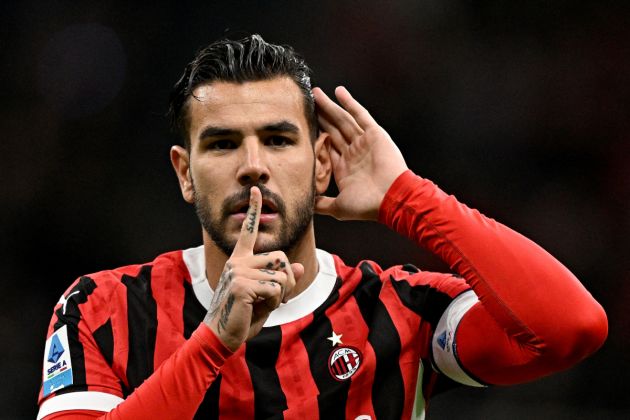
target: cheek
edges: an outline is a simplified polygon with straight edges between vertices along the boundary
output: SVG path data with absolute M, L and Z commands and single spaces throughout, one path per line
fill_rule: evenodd
M 293 162 L 289 165 L 284 164 L 280 164 L 284 168 L 280 168 L 282 175 L 289 187 L 293 191 L 306 191 L 311 188 L 313 173 L 313 161 L 310 159 L 301 159 L 303 160 Z

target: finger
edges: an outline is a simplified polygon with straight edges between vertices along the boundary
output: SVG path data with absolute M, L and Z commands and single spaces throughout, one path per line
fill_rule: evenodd
M 260 216 L 262 205 L 262 196 L 258 187 L 251 187 L 250 192 L 250 200 L 248 210 L 244 221 L 243 222 L 239 237 L 232 253 L 232 256 L 244 256 L 253 255 L 253 252 L 257 237 Z
M 276 251 L 268 253 L 257 254 L 249 259 L 249 267 L 265 270 L 269 273 L 276 271 L 286 274 L 286 279 L 282 282 L 286 298 L 290 296 L 293 289 L 295 287 L 296 279 L 293 269 L 294 264 L 290 263 L 285 253 L 281 251 Z M 300 266 L 302 264 L 296 264 Z
M 260 307 L 260 302 L 270 312 L 277 308 L 283 300 L 283 290 L 280 284 L 274 281 L 258 280 L 251 284 L 251 289 L 255 296 L 253 304 L 257 304 L 258 310 Z M 258 313 L 259 317 L 262 314 Z
M 277 283 L 281 288 L 281 292 L 282 299 L 289 294 L 287 290 L 289 282 L 288 279 L 288 275 L 285 270 L 274 270 L 266 268 L 242 268 L 234 270 L 234 276 L 252 281 L 267 281 Z
M 300 280 L 304 274 L 305 269 L 303 265 L 300 263 L 291 263 L 292 272 L 293 272 L 296 282 L 300 281 Z
M 231 274 L 234 280 L 235 279 L 250 281 L 256 281 L 261 280 L 274 281 L 280 284 L 284 287 L 288 277 L 285 271 L 275 270 L 264 268 L 237 267 L 232 270 Z
M 335 89 L 335 94 L 340 103 L 343 107 L 353 118 L 363 131 L 372 126 L 377 125 L 376 121 L 372 117 L 368 111 L 357 101 L 352 96 L 348 90 L 344 86 L 340 86 Z
M 319 111 L 324 115 L 329 122 L 336 126 L 344 137 L 349 141 L 350 141 L 356 136 L 363 134 L 363 130 L 355 120 L 353 116 L 327 96 L 321 89 L 315 88 L 313 91 L 316 103 L 317 103 Z
M 331 142 L 336 149 L 342 153 L 347 147 L 350 142 L 343 136 L 339 130 L 322 115 L 320 114 L 318 117 L 318 122 L 321 129 L 329 134 L 332 141 Z

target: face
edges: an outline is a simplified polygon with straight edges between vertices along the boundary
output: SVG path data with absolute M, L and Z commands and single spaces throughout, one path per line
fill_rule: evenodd
M 301 93 L 297 85 L 289 77 L 239 84 L 224 82 L 216 82 L 196 88 L 188 105 L 189 121 L 190 151 L 175 146 L 170 154 L 180 181 L 184 198 L 194 204 L 201 223 L 208 236 L 226 255 L 230 255 L 238 238 L 248 205 L 250 187 L 254 185 L 259 187 L 263 195 L 263 205 L 255 253 L 276 250 L 290 251 L 311 228 L 315 193 L 325 191 L 329 178 L 323 137 L 318 138 L 314 146 L 310 138 Z

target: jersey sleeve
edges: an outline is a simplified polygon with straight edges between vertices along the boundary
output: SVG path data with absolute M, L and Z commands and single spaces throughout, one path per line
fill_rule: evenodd
M 57 402 L 46 405 L 56 405 L 59 401 L 76 399 L 79 394 L 91 401 L 91 405 L 101 410 L 110 409 L 123 398 L 122 383 L 111 368 L 111 354 L 106 349 L 110 342 L 103 334 L 108 328 L 108 302 L 110 293 L 105 286 L 96 292 L 97 286 L 93 279 L 86 276 L 79 279 L 62 295 L 55 307 L 48 331 L 44 352 L 42 383 L 39 396 L 39 404 L 53 399 Z M 100 309 L 91 313 L 89 318 L 84 317 L 81 310 L 89 300 L 89 305 Z
M 453 379 L 470 385 L 483 384 L 507 384 L 523 382 L 570 367 L 598 349 L 607 336 L 607 318 L 602 308 L 568 269 L 535 243 L 505 226 L 458 202 L 456 198 L 446 194 L 431 182 L 407 171 L 394 182 L 384 199 L 379 212 L 379 220 L 439 256 L 470 285 L 475 295 L 460 295 L 443 313 L 434 332 L 432 346 L 434 362 L 442 372 Z
M 87 418 L 101 417 L 106 419 L 147 418 L 192 418 L 209 387 L 216 377 L 225 360 L 232 354 L 205 324 L 200 324 L 187 341 L 160 365 L 158 369 L 134 391 L 125 396 L 126 379 L 111 366 L 112 348 L 107 332 L 111 333 L 111 326 L 108 321 L 115 306 L 110 303 L 117 290 L 108 290 L 107 283 L 97 285 L 90 277 L 82 277 L 65 293 L 55 307 L 45 347 L 42 386 L 40 390 L 38 419 Z

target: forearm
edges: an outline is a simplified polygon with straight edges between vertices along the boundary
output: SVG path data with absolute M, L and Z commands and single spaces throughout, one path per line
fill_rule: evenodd
M 114 409 L 100 417 L 104 419 L 128 419 L 189 418 L 193 417 L 207 390 L 217 376 L 226 358 L 232 354 L 217 338 L 206 325 L 201 324 L 188 341 L 167 359 L 149 378 Z M 46 418 L 75 418 L 80 414 L 85 418 L 94 417 L 94 412 L 76 410 L 59 412 Z
M 509 337 L 530 353 L 533 363 L 555 364 L 561 368 L 577 362 L 600 347 L 607 333 L 606 317 L 601 307 L 568 269 L 535 243 L 503 225 L 458 202 L 454 197 L 446 194 L 429 181 L 415 176 L 409 170 L 398 178 L 386 196 L 378 216 L 381 221 L 441 257 L 454 270 L 463 276 L 479 297 L 483 309 Z

